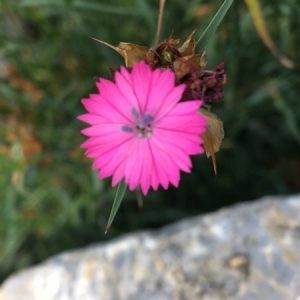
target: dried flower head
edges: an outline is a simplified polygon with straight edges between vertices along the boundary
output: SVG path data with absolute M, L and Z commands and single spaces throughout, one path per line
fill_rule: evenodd
M 183 44 L 179 47 L 180 39 L 174 39 L 172 33 L 169 38 L 150 48 L 129 43 L 122 42 L 116 47 L 95 38 L 95 40 L 112 48 L 125 58 L 126 67 L 131 68 L 135 63 L 143 60 L 153 69 L 164 69 L 168 68 L 175 73 L 176 81 L 176 85 L 185 84 L 185 90 L 183 94 L 182 101 L 186 100 L 199 99 L 203 100 L 205 103 L 210 102 L 216 102 L 221 100 L 223 96 L 222 91 L 223 86 L 226 82 L 225 66 L 224 62 L 220 64 L 212 70 L 205 70 L 207 62 L 206 52 L 203 50 L 196 54 L 195 52 L 196 42 L 194 38 L 195 29 Z

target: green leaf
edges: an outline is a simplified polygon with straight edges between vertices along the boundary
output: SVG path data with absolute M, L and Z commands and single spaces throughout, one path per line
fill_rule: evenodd
M 112 208 L 107 225 L 105 232 L 106 234 L 109 229 L 115 217 L 122 200 L 124 196 L 125 192 L 127 188 L 127 184 L 122 180 L 118 185 L 117 190 L 113 204 Z
M 227 12 L 233 2 L 233 0 L 225 0 L 224 2 L 214 17 L 201 36 L 198 40 L 197 42 L 199 49 L 203 49 L 206 45 L 217 29 Z

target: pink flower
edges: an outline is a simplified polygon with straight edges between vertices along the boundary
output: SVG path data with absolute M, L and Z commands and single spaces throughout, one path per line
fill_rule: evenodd
M 82 148 L 86 148 L 86 156 L 95 159 L 92 169 L 100 169 L 99 175 L 100 179 L 112 176 L 112 186 L 116 185 L 124 178 L 130 190 L 135 189 L 139 184 L 145 196 L 151 186 L 155 191 L 160 184 L 167 190 L 169 183 L 177 187 L 180 179 L 180 170 L 190 173 L 192 165 L 190 155 L 203 153 L 202 140 L 199 135 L 205 131 L 206 118 L 196 112 L 203 103 L 198 100 L 179 102 L 185 89 L 185 85 L 175 86 L 175 74 L 168 69 L 162 71 L 158 69 L 153 70 L 143 61 L 135 64 L 131 72 L 122 66 L 119 72 L 115 72 L 115 83 L 102 78 L 96 83 L 100 94 L 91 94 L 89 98 L 81 100 L 88 113 L 77 117 L 82 121 L 92 125 L 81 132 L 90 138 L 82 144 Z

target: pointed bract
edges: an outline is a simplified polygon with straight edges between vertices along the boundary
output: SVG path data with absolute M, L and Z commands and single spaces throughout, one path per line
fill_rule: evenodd
M 224 133 L 223 122 L 214 114 L 206 110 L 201 108 L 200 110 L 199 108 L 199 113 L 203 115 L 207 118 L 207 123 L 205 132 L 201 134 L 204 144 L 204 146 L 207 157 L 212 157 L 213 165 L 215 174 L 217 174 L 217 169 L 215 153 L 219 151 L 221 144 L 222 141 L 224 137 Z

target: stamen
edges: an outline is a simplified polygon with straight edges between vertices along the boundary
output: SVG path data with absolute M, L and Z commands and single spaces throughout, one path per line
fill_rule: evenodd
M 135 119 L 139 119 L 140 116 L 139 113 L 136 108 L 132 107 L 134 108 L 131 108 L 131 112 L 133 116 Z
M 139 126 L 142 130 L 143 129 L 150 125 L 151 121 L 155 120 L 154 119 L 148 112 L 146 112 L 143 119 L 140 121 Z
M 132 107 L 131 109 L 131 113 L 135 120 L 133 126 L 124 125 L 120 127 L 123 132 L 127 132 L 131 133 L 136 132 L 140 138 L 151 137 L 152 135 L 153 128 L 152 124 L 151 124 L 154 119 L 152 115 L 150 113 L 146 112 L 143 117 L 143 119 L 142 120 L 139 112 L 136 108 Z
M 133 132 L 133 128 L 129 126 L 125 125 L 124 125 L 120 127 L 122 128 L 121 129 L 122 131 L 132 133 Z

